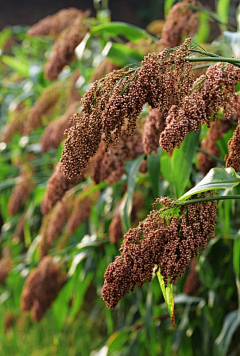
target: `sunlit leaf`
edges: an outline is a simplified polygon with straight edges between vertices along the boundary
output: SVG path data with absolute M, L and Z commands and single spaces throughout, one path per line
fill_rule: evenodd
M 163 295 L 164 299 L 168 309 L 172 322 L 172 323 L 175 328 L 175 322 L 174 305 L 173 286 L 173 285 L 168 282 L 167 287 L 165 285 L 160 269 L 159 269 L 157 273 L 157 275 L 159 282 Z
M 26 78 L 29 76 L 29 69 L 28 65 L 22 62 L 17 58 L 5 55 L 4 54 L 1 58 L 1 61 L 6 64 L 18 73 L 22 75 L 25 79 Z
M 190 175 L 192 170 L 192 163 L 196 150 L 198 143 L 198 135 L 194 131 L 187 135 L 180 148 L 175 148 L 173 152 L 171 163 L 172 169 L 171 168 L 173 182 L 175 187 L 176 192 L 176 196 L 180 196 L 183 192 L 189 180 Z
M 230 189 L 240 184 L 240 177 L 235 171 L 233 168 L 224 168 L 226 169 L 219 168 L 215 168 L 210 170 L 208 174 L 193 188 L 186 193 L 177 200 L 184 200 L 188 199 L 191 195 L 197 194 L 205 191 L 219 189 Z
M 217 14 L 221 21 L 225 23 L 228 23 L 228 16 L 229 10 L 230 0 L 218 0 L 217 3 Z
M 125 66 L 129 64 L 135 63 L 139 64 L 143 57 L 140 53 L 130 48 L 123 44 L 117 43 L 112 43 L 112 44 L 109 48 L 108 53 L 107 51 L 106 57 L 116 64 L 117 65 L 121 67 Z
M 150 36 L 145 30 L 133 25 L 122 22 L 113 22 L 109 23 L 106 23 L 96 26 L 92 28 L 91 33 L 92 35 L 96 34 L 97 35 L 104 33 L 109 36 L 125 36 L 128 40 L 132 41 L 141 40 L 139 39 L 150 37 Z

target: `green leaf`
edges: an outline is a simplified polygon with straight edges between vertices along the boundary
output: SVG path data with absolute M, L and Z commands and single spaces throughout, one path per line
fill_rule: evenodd
M 171 162 L 172 170 L 172 177 L 176 192 L 176 196 L 180 196 L 183 192 L 189 180 L 190 175 L 192 170 L 192 162 L 195 154 L 198 141 L 198 135 L 194 131 L 187 135 L 186 139 L 182 143 L 180 148 L 175 148 L 173 154 Z
M 125 170 L 126 168 L 126 171 L 128 167 L 127 182 L 127 191 L 120 207 L 120 214 L 124 233 L 126 233 L 131 227 L 130 217 L 132 208 L 132 205 L 133 195 L 135 187 L 135 181 L 138 170 L 145 155 L 143 153 L 142 155 L 135 159 L 136 160 L 126 162 Z
M 90 283 L 93 278 L 93 272 L 89 272 L 85 277 L 86 278 L 78 278 L 76 292 L 75 290 L 73 304 L 72 306 L 69 314 L 70 320 L 73 320 L 76 315 L 80 309 L 82 303 L 84 298 L 85 293 Z
M 29 70 L 28 65 L 24 64 L 23 62 L 18 59 L 17 58 L 5 55 L 4 54 L 1 58 L 2 62 L 6 64 L 17 72 L 21 75 L 26 78 L 28 78 L 29 74 Z
M 7 41 L 11 36 L 12 35 L 11 30 L 10 28 L 4 28 L 0 33 L 0 47 L 2 50 Z
M 240 176 L 236 173 L 234 169 L 230 167 L 231 168 L 217 168 L 211 169 L 207 175 L 193 188 L 186 193 L 181 197 L 177 200 L 184 200 L 188 199 L 191 195 L 197 194 L 202 192 L 210 190 L 223 189 L 230 189 L 240 184 Z
M 155 198 L 159 197 L 159 189 L 160 169 L 160 158 L 162 149 L 159 147 L 156 155 L 154 152 L 147 156 L 147 165 L 151 183 L 153 192 Z
M 138 52 L 130 48 L 123 44 L 117 43 L 112 43 L 106 55 L 107 59 L 108 58 L 117 65 L 121 67 L 123 67 L 129 64 L 135 63 L 139 63 L 143 60 L 143 56 Z
M 161 172 L 165 179 L 166 180 L 170 183 L 169 184 L 172 182 L 172 171 L 171 162 L 171 158 L 168 152 L 162 151 L 160 159 L 160 164 Z
M 203 43 L 205 43 L 208 38 L 210 30 L 209 19 L 209 18 L 208 14 L 205 13 L 200 11 L 199 13 L 198 11 L 198 18 L 199 22 L 198 23 L 198 27 L 196 35 L 196 42 L 200 44 Z
M 164 3 L 164 12 L 165 18 L 166 18 L 171 8 L 175 1 L 176 0 L 165 0 Z
M 240 274 L 240 236 L 238 235 L 234 241 L 233 248 L 233 265 L 234 271 L 237 278 Z
M 228 349 L 229 347 L 234 333 L 237 329 L 240 324 L 240 319 L 239 312 L 240 311 L 236 310 L 235 311 L 228 313 L 225 318 L 224 321 L 222 329 L 214 344 L 214 356 L 223 356 L 227 355 Z
M 106 23 L 96 26 L 91 29 L 91 35 L 99 35 L 103 33 L 109 36 L 125 36 L 128 40 L 133 41 L 139 40 L 143 38 L 150 37 L 150 35 L 144 30 L 136 26 L 132 25 L 122 22 L 112 22 L 110 23 Z
M 228 16 L 229 10 L 230 0 L 218 0 L 217 3 L 217 14 L 221 21 L 225 23 L 228 23 Z
M 175 321 L 174 306 L 173 287 L 173 285 L 168 282 L 167 287 L 165 287 L 165 284 L 159 268 L 157 275 L 159 281 L 160 287 L 162 291 L 163 295 L 165 301 L 171 318 L 173 326 L 175 327 Z

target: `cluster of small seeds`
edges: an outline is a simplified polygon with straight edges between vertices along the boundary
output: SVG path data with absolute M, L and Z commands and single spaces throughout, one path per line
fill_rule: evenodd
M 69 180 L 65 177 L 61 171 L 60 166 L 60 162 L 55 168 L 55 169 L 52 175 L 49 179 L 47 185 L 46 191 L 41 204 L 41 212 L 44 214 L 48 214 L 55 204 L 62 199 L 65 193 L 77 184 L 83 181 L 85 176 L 81 175 L 76 176 L 74 180 Z
M 236 172 L 240 172 L 240 118 L 238 121 L 238 125 L 236 129 L 233 134 L 233 136 L 229 141 L 228 145 L 229 149 L 229 153 L 226 157 L 225 159 L 226 161 L 226 167 L 230 167 L 234 168 Z
M 47 310 L 51 305 L 56 298 L 59 292 L 63 286 L 65 282 L 65 275 L 61 272 L 59 266 L 52 262 L 52 257 L 46 255 L 41 261 L 38 267 L 31 272 L 27 278 L 21 297 L 21 310 L 26 311 L 31 310 L 32 317 L 35 321 L 39 322 L 42 318 Z
M 230 130 L 232 126 L 232 125 L 231 121 L 227 120 L 222 121 L 218 120 L 212 122 L 209 130 L 207 134 L 205 139 L 201 142 L 201 148 L 208 153 L 209 153 L 217 157 L 219 156 L 219 150 L 216 141 L 222 138 L 223 134 Z M 199 152 L 198 155 L 199 168 L 200 172 L 202 172 L 204 176 L 208 173 L 210 169 L 215 167 L 216 165 L 216 161 L 212 158 L 201 152 Z
M 215 230 L 216 208 L 216 201 L 200 202 L 179 207 L 175 205 L 168 199 L 166 202 L 167 206 L 159 210 L 152 210 L 149 214 L 144 222 L 139 223 L 138 227 L 130 229 L 125 235 L 123 243 L 120 249 L 120 256 L 116 257 L 114 262 L 109 265 L 105 273 L 105 281 L 102 290 L 102 297 L 109 308 L 114 308 L 122 297 L 127 293 L 134 290 L 137 284 L 140 288 L 147 280 L 151 281 L 154 272 L 160 268 L 165 284 L 169 281 L 173 283 L 183 276 L 187 267 L 194 256 L 198 256 L 200 248 L 205 250 L 207 242 L 210 237 L 214 237 Z M 208 196 L 212 196 L 212 191 L 199 195 L 199 198 Z M 164 200 L 157 199 L 157 203 L 164 203 Z
M 175 4 L 171 9 L 167 17 L 161 32 L 161 44 L 162 48 L 172 48 L 178 46 L 182 43 L 184 36 L 188 37 L 192 37 L 196 32 L 198 23 L 197 14 L 192 12 L 190 5 L 194 4 L 196 1 L 188 0 L 184 0 L 179 3 Z
M 71 116 L 76 112 L 77 107 L 80 103 L 77 101 L 71 103 L 67 109 L 67 111 L 59 118 L 48 125 L 42 135 L 40 140 L 41 150 L 43 152 L 45 152 L 51 149 L 55 149 L 58 148 L 64 136 L 64 131 L 69 128 L 71 124 L 70 121 Z
M 146 56 L 142 62 L 140 68 L 126 68 L 111 72 L 104 78 L 95 82 L 92 86 L 85 94 L 81 101 L 82 108 L 80 113 L 73 117 L 73 125 L 66 131 L 67 139 L 66 139 L 61 161 L 63 173 L 70 179 L 74 178 L 88 165 L 90 158 L 94 156 L 99 148 L 101 141 L 105 142 L 107 151 L 110 144 L 117 144 L 122 134 L 122 128 L 126 126 L 127 134 L 133 134 L 136 128 L 136 120 L 141 111 L 144 104 L 148 103 L 154 108 L 158 108 L 165 116 L 172 105 L 177 105 L 180 101 L 188 92 L 193 82 L 193 77 L 190 73 L 192 65 L 184 59 L 190 54 L 189 44 L 190 40 L 188 38 L 179 48 L 174 51 L 165 50 L 157 54 L 153 53 Z
M 182 101 L 181 105 L 176 105 L 171 108 L 166 119 L 166 126 L 160 137 L 159 144 L 166 152 L 172 152 L 175 147 L 179 147 L 189 132 L 194 131 L 198 132 L 201 124 L 205 124 L 210 127 L 211 118 L 216 119 L 219 110 L 222 109 L 225 119 L 230 119 L 237 110 L 238 109 L 239 99 L 236 93 L 236 85 L 240 78 L 240 69 L 232 64 L 218 63 L 213 66 L 209 67 L 205 75 L 201 76 L 194 82 L 189 94 Z

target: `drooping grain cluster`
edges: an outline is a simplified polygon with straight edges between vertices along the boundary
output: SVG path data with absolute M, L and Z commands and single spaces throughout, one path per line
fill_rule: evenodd
M 96 155 L 91 163 L 91 177 L 93 181 L 97 184 L 104 180 L 105 180 L 110 184 L 119 180 L 124 173 L 124 162 L 131 160 L 137 157 L 143 153 L 143 149 L 141 136 L 139 132 L 137 131 L 130 137 L 124 128 L 122 130 L 122 135 L 120 138 L 117 146 L 112 145 L 106 153 L 106 145 L 102 142 L 98 151 Z
M 22 168 L 16 184 L 13 189 L 12 193 L 8 202 L 8 211 L 10 215 L 15 215 L 25 203 L 28 199 L 28 198 L 35 186 L 35 183 L 32 177 L 32 169 L 28 166 L 29 167 L 24 167 Z
M 75 50 L 82 40 L 87 32 L 88 28 L 88 25 L 85 20 L 89 15 L 88 11 L 87 13 L 80 12 L 78 16 L 75 18 L 70 27 L 65 28 L 61 33 L 59 37 L 54 44 L 50 58 L 46 64 L 44 69 L 45 75 L 48 80 L 52 80 L 56 79 L 66 65 L 69 65 L 75 57 Z
M 74 178 L 77 175 L 88 165 L 90 158 L 94 156 L 98 150 L 101 141 L 106 142 L 106 150 L 111 143 L 117 143 L 122 134 L 122 127 L 126 127 L 127 133 L 132 134 L 136 127 L 136 120 L 141 111 L 144 104 L 148 103 L 154 108 L 158 108 L 165 117 L 171 107 L 179 103 L 182 97 L 186 96 L 193 82 L 193 78 L 190 74 L 191 64 L 185 60 L 186 56 L 190 54 L 188 39 L 179 48 L 174 51 L 165 50 L 157 54 L 153 53 L 145 57 L 139 68 L 127 68 L 114 71 L 101 80 L 94 83 L 90 90 L 89 89 L 81 100 L 82 108 L 81 113 L 74 117 L 74 125 L 67 130 L 67 135 L 61 161 L 64 174 L 70 179 Z
M 167 152 L 172 152 L 175 147 L 179 147 L 189 132 L 194 131 L 198 132 L 201 124 L 205 124 L 209 127 L 212 118 L 216 118 L 219 110 L 222 109 L 223 115 L 228 120 L 237 110 L 239 101 L 238 96 L 235 91 L 237 83 L 240 79 L 240 68 L 230 64 L 218 63 L 213 66 L 209 67 L 205 75 L 201 76 L 195 81 L 189 94 L 185 97 L 180 105 L 174 105 L 172 106 L 166 119 L 166 126 L 160 137 L 159 145 Z
M 49 178 L 45 194 L 43 200 L 41 204 L 41 210 L 43 214 L 46 214 L 50 212 L 50 211 L 56 203 L 62 199 L 65 193 L 77 184 L 83 181 L 84 180 L 84 176 L 83 175 L 79 175 L 74 178 L 75 179 L 69 180 L 65 177 L 61 171 L 60 166 L 60 162 L 55 168 L 55 169 L 51 177 Z
M 48 245 L 51 246 L 56 238 L 61 234 L 63 228 L 69 217 L 74 204 L 74 197 L 70 194 L 65 194 L 62 200 L 57 203 L 51 214 L 51 216 L 49 220 L 46 232 L 47 240 Z
M 159 141 L 160 135 L 163 130 L 165 125 L 164 118 L 161 112 L 157 108 L 155 109 L 151 109 L 148 116 L 147 117 L 144 127 L 143 136 L 142 141 L 143 139 L 143 145 L 144 151 L 146 154 L 150 154 L 152 152 L 156 152 L 159 146 Z
M 229 150 L 229 154 L 227 155 L 225 159 L 226 161 L 226 167 L 230 167 L 234 168 L 236 172 L 240 172 L 240 119 L 238 119 L 238 125 L 233 134 L 233 136 L 229 141 L 228 146 Z
M 21 297 L 21 310 L 26 311 L 31 310 L 31 314 L 34 321 L 39 322 L 42 318 L 47 310 L 51 305 L 56 298 L 59 292 L 63 286 L 65 282 L 65 275 L 61 272 L 59 267 L 52 261 L 52 257 L 46 255 L 41 261 L 38 267 L 33 270 L 29 275 L 25 283 Z
M 29 116 L 30 108 L 22 104 L 19 104 L 16 108 L 10 115 L 10 119 L 6 124 L 1 133 L 1 136 L 0 141 L 2 141 L 6 143 L 10 142 L 10 141 L 15 133 L 19 133 L 22 136 L 24 133 L 25 129 L 25 125 L 27 125 L 27 121 Z
M 123 236 L 122 221 L 121 223 L 120 206 L 123 200 L 120 200 L 109 227 L 109 232 L 110 242 L 113 243 L 117 244 Z M 143 206 L 144 204 L 144 200 L 142 194 L 139 192 L 135 192 L 133 198 L 132 208 L 131 215 L 131 223 L 133 223 L 136 221 L 138 213 Z
M 74 202 L 73 209 L 73 210 L 69 218 L 67 227 L 70 234 L 74 232 L 77 227 L 89 218 L 91 211 L 91 210 L 93 206 L 97 201 L 99 194 L 98 192 L 95 192 L 84 198 L 78 197 L 77 196 Z
M 41 148 L 41 152 L 45 152 L 51 149 L 55 149 L 58 148 L 64 136 L 64 131 L 70 127 L 71 125 L 70 119 L 71 117 L 76 111 L 80 101 L 76 101 L 71 103 L 64 114 L 59 118 L 48 125 L 42 135 L 40 140 Z
M 29 29 L 28 34 L 30 36 L 46 36 L 51 35 L 55 37 L 61 33 L 61 32 L 67 28 L 71 27 L 74 21 L 78 16 L 82 14 L 83 13 L 79 10 L 75 8 L 69 8 L 67 9 L 63 9 L 59 11 L 55 14 L 51 16 L 48 16 L 35 24 Z
M 12 265 L 11 259 L 7 256 L 3 256 L 0 260 L 0 284 L 3 284 L 5 281 L 11 269 Z
M 39 232 L 38 238 L 40 239 L 38 247 L 39 259 L 41 260 L 46 256 L 48 255 L 49 250 L 51 247 L 48 242 L 47 233 L 49 224 L 51 219 L 52 211 L 46 215 L 44 215 L 41 222 L 41 226 Z
M 79 91 L 77 87 L 77 84 L 78 80 L 81 75 L 80 71 L 77 68 L 72 74 L 69 79 L 69 83 L 66 86 L 66 91 L 65 89 L 67 105 L 71 105 L 72 102 L 80 102 L 81 96 Z
M 178 207 L 174 206 L 168 198 L 157 199 L 157 203 L 165 204 L 165 209 L 155 210 L 151 211 L 144 222 L 139 223 L 138 227 L 131 229 L 125 234 L 123 243 L 120 249 L 120 256 L 116 257 L 114 262 L 109 265 L 105 273 L 105 281 L 102 290 L 102 297 L 109 308 L 114 308 L 122 297 L 127 293 L 134 290 L 137 284 L 140 288 L 147 281 L 151 281 L 155 269 L 160 268 L 165 284 L 169 280 L 172 284 L 184 275 L 186 267 L 189 265 L 191 258 L 199 255 L 199 248 L 205 249 L 209 238 L 214 236 L 215 231 L 216 209 L 216 201 L 201 202 Z M 208 192 L 198 197 L 212 196 L 212 192 Z
M 217 120 L 213 122 L 212 122 L 209 130 L 207 134 L 205 139 L 201 142 L 201 148 L 208 153 L 209 153 L 217 157 L 219 156 L 219 149 L 216 142 L 222 138 L 223 134 L 227 132 L 232 126 L 232 125 L 231 121 L 225 120 L 223 121 Z M 208 173 L 210 169 L 215 167 L 216 165 L 216 161 L 212 158 L 201 152 L 199 152 L 198 155 L 199 168 L 200 172 L 202 172 L 204 176 Z
M 43 124 L 42 120 L 44 116 L 48 116 L 56 104 L 60 97 L 62 89 L 63 89 L 63 85 L 60 81 L 49 86 L 44 89 L 43 90 L 40 96 L 31 109 L 30 113 L 29 114 L 27 122 L 25 125 L 24 134 L 28 134 L 32 132 L 34 130 L 39 127 Z
M 187 294 L 188 295 L 193 295 L 196 293 L 200 286 L 200 283 L 197 274 L 196 270 L 197 264 L 197 259 L 195 258 L 193 258 L 190 264 L 189 273 L 186 278 L 183 289 L 183 293 Z
M 193 13 L 193 12 L 190 6 L 195 3 L 195 1 L 189 0 L 184 0 L 179 3 L 175 4 L 171 9 L 163 26 L 161 33 L 161 45 L 162 49 L 167 48 L 172 48 L 180 45 L 183 41 L 184 37 L 192 37 L 195 33 L 197 29 L 198 22 L 197 13 Z
M 11 311 L 7 311 L 4 316 L 4 323 L 3 321 L 4 328 L 4 332 L 5 334 L 9 331 L 16 325 L 17 319 L 17 315 L 12 313 Z

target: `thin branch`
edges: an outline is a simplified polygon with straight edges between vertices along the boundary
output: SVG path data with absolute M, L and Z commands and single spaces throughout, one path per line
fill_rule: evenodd
M 200 202 L 216 200 L 220 200 L 235 199 L 240 199 L 240 195 L 231 195 L 227 196 L 219 196 L 203 198 L 189 200 L 183 201 L 178 201 L 178 200 L 174 202 L 176 205 L 187 205 L 196 203 Z

